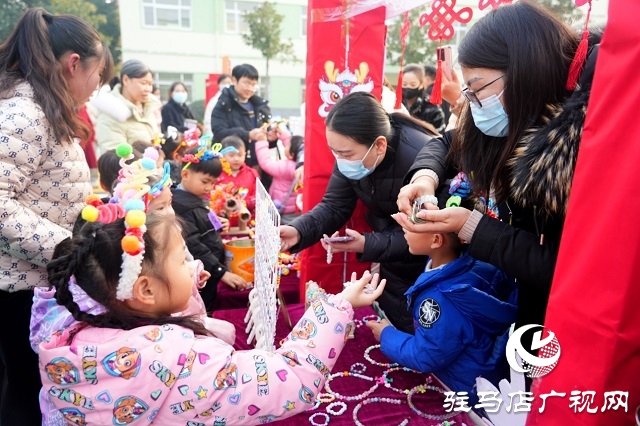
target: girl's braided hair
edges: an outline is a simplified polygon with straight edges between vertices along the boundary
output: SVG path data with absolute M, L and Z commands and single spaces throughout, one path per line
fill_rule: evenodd
M 87 222 L 83 224 L 74 236 L 61 242 L 54 251 L 53 258 L 47 267 L 49 283 L 56 288 L 56 299 L 59 304 L 65 306 L 76 320 L 97 327 L 129 330 L 146 325 L 176 324 L 191 329 L 197 334 L 209 335 L 202 323 L 190 317 L 163 316 L 159 317 L 144 317 L 133 311 L 124 303 L 116 299 L 116 291 L 122 266 L 122 250 L 121 241 L 125 231 L 124 219 L 119 219 L 111 223 Z M 174 216 L 149 213 L 147 217 L 147 230 L 144 234 L 145 251 L 142 265 L 144 274 L 152 275 L 168 284 L 164 277 L 168 271 L 164 271 L 163 260 L 170 232 L 175 232 L 177 223 Z M 73 298 L 68 282 L 73 275 L 78 285 L 93 299 L 107 308 L 105 313 L 96 315 L 83 312 Z

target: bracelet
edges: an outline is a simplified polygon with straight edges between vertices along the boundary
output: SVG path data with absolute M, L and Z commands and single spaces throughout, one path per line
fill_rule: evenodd
M 398 363 L 383 363 L 375 361 L 371 358 L 370 354 L 369 354 L 371 350 L 382 347 L 380 346 L 382 345 L 378 344 L 377 345 L 373 345 L 368 347 L 365 351 L 364 354 L 364 358 L 371 363 L 371 364 L 388 368 L 400 366 L 399 365 Z
M 304 411 L 307 412 L 314 411 L 319 408 L 319 407 L 321 404 L 323 402 L 316 398 L 315 401 L 314 406 Z
M 316 398 L 316 399 L 322 403 L 328 403 L 333 402 L 336 398 L 336 396 L 332 394 L 328 393 L 319 393 Z
M 365 405 L 372 403 L 382 402 L 385 403 L 389 403 L 397 405 L 401 405 L 404 401 L 400 399 L 395 399 L 383 397 L 375 397 L 373 398 L 367 399 L 357 404 L 353 411 L 353 416 L 354 424 L 358 426 L 365 426 L 357 418 L 358 411 Z M 407 418 L 402 421 L 398 426 L 406 426 L 410 420 Z
M 423 195 L 425 196 L 418 197 L 414 202 L 418 204 L 421 208 L 423 204 L 428 203 L 433 205 L 438 206 L 438 198 L 433 195 Z
M 369 321 L 374 321 L 378 322 L 380 321 L 380 317 L 378 315 L 374 314 L 369 314 L 371 315 L 367 315 L 362 318 L 362 322 L 365 323 Z
M 345 402 L 341 401 L 336 401 L 329 404 L 326 408 L 326 412 L 333 415 L 338 416 L 343 414 L 347 409 L 347 405 Z M 337 406 L 341 407 L 339 410 L 335 411 L 332 409 Z
M 363 399 L 376 390 L 379 384 L 375 379 L 370 377 L 355 373 L 345 371 L 341 372 L 335 373 L 327 377 L 325 384 L 325 390 L 330 394 L 334 396 L 339 399 L 350 401 Z M 347 377 L 350 376 L 358 378 L 372 382 L 375 382 L 373 386 L 369 389 L 365 391 L 360 394 L 353 396 L 345 396 L 331 390 L 330 383 L 334 378 L 339 377 Z
M 409 406 L 415 413 L 424 418 L 441 421 L 449 419 L 454 417 L 459 413 L 454 412 L 443 415 L 433 415 L 424 413 L 417 409 L 413 403 L 412 398 L 416 392 L 425 393 L 426 390 L 433 390 L 440 393 L 445 394 L 445 390 L 441 388 L 435 386 L 429 385 L 420 385 L 413 388 L 408 392 L 407 397 L 407 402 Z
M 358 319 L 355 319 L 353 320 L 356 328 L 358 328 L 364 325 L 363 321 Z
M 406 367 L 394 367 L 396 368 L 391 368 L 384 371 L 382 376 L 384 380 L 384 386 L 396 392 L 407 395 L 409 394 L 410 388 L 402 390 L 394 387 L 389 384 L 394 380 L 387 377 L 389 374 L 396 371 L 403 371 L 420 374 L 421 373 L 417 371 Z
M 328 414 L 320 412 L 310 415 L 309 419 L 310 423 L 315 426 L 326 426 L 330 423 L 330 418 Z M 318 423 L 313 419 L 317 416 L 321 416 L 324 417 L 324 423 Z
M 351 366 L 349 371 L 354 374 L 361 374 L 365 372 L 367 368 L 363 363 L 357 362 Z

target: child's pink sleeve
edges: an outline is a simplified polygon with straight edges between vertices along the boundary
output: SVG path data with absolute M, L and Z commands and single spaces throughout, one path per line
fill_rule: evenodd
M 190 396 L 198 414 L 206 410 L 230 423 L 254 424 L 270 422 L 297 414 L 312 407 L 317 394 L 322 391 L 326 378 L 330 373 L 346 342 L 353 324 L 353 311 L 350 304 L 339 296 L 331 296 L 326 300 L 318 300 L 306 311 L 302 319 L 298 322 L 281 347 L 274 352 L 259 350 L 236 351 L 229 354 L 223 367 L 213 370 L 200 361 L 216 352 L 220 355 L 220 346 L 210 339 L 197 339 L 193 346 L 194 355 L 199 361 L 193 363 L 193 370 L 191 375 L 178 383 L 171 391 L 171 400 L 166 402 L 165 407 L 187 398 L 180 395 L 179 389 L 189 388 Z M 208 392 L 202 392 L 203 400 L 192 397 L 204 384 L 209 382 Z
M 274 177 L 283 178 L 287 178 L 292 177 L 293 174 L 289 165 L 289 161 L 285 159 L 279 160 L 273 158 L 270 152 L 268 141 L 259 141 L 255 143 L 256 151 L 256 155 L 260 166 L 265 172 Z

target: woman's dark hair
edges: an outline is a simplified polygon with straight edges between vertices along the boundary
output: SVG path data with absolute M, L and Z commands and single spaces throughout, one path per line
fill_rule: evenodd
M 454 161 L 469 176 L 473 177 L 475 192 L 487 194 L 494 189 L 497 201 L 503 201 L 508 195 L 509 171 L 506 164 L 526 130 L 543 123 L 548 105 L 561 103 L 569 93 L 565 87 L 569 67 L 579 42 L 579 36 L 550 12 L 532 2 L 521 1 L 492 11 L 481 19 L 472 27 L 459 45 L 458 61 L 464 68 L 483 68 L 498 70 L 506 75 L 504 79 L 505 89 L 501 99 L 509 120 L 508 135 L 504 137 L 493 137 L 485 135 L 476 127 L 468 106 L 463 108 L 453 141 L 451 154 Z
M 157 318 L 141 317 L 129 309 L 126 304 L 116 299 L 116 293 L 122 266 L 122 250 L 121 241 L 125 231 L 124 219 L 120 219 L 108 224 L 85 222 L 76 235 L 61 242 L 55 249 L 53 258 L 47 267 L 50 284 L 56 287 L 56 301 L 68 309 L 76 320 L 97 327 L 129 330 L 146 325 L 177 324 L 188 328 L 199 334 L 205 335 L 209 334 L 202 324 L 189 317 L 176 317 L 168 316 Z M 171 233 L 177 231 L 177 218 L 172 215 L 148 213 L 146 222 L 147 230 L 144 235 L 145 252 L 142 264 L 142 273 L 152 276 L 167 284 L 165 278 L 170 271 L 164 271 L 164 256 Z M 108 310 L 104 314 L 94 315 L 81 311 L 69 289 L 69 280 L 73 275 L 77 283 L 90 297 L 104 306 Z
M 295 135 L 291 137 L 289 150 L 290 154 L 294 160 L 295 161 L 297 157 L 299 152 L 304 149 L 304 138 L 299 135 Z
M 221 73 L 223 74 L 220 74 L 217 80 L 218 87 L 220 85 L 223 80 L 227 79 L 231 79 L 231 76 L 227 74 Z
M 215 157 L 204 161 L 201 158 L 199 162 L 194 162 L 189 164 L 188 170 L 195 172 L 203 173 L 215 178 L 219 177 L 222 172 L 222 166 L 219 158 Z M 202 148 L 197 147 L 189 150 L 184 155 L 195 155 Z M 183 166 L 185 163 L 183 160 Z
M 232 70 L 232 75 L 238 82 L 242 77 L 246 77 L 250 80 L 259 80 L 259 75 L 257 69 L 253 66 L 249 64 L 242 64 L 235 66 Z
M 421 87 L 422 86 L 425 76 L 425 66 L 414 63 L 411 63 L 413 64 L 408 64 L 403 68 L 403 72 L 404 74 L 411 73 L 415 74 L 420 82 Z
M 189 91 L 186 85 L 182 82 L 178 81 L 179 82 L 174 82 L 170 87 L 168 92 L 169 96 L 171 96 L 176 87 L 180 85 L 181 86 L 182 86 L 188 94 Z
M 71 141 L 77 136 L 84 140 L 89 137 L 90 130 L 77 115 L 78 104 L 74 99 L 64 76 L 63 68 L 59 61 L 64 54 L 71 52 L 78 54 L 83 68 L 93 59 L 104 59 L 105 63 L 104 69 L 95 72 L 100 72 L 101 85 L 106 84 L 109 80 L 113 71 L 113 60 L 107 44 L 101 40 L 100 35 L 84 20 L 72 15 L 52 15 L 41 8 L 31 8 L 23 14 L 12 33 L 0 46 L 0 94 L 5 94 L 23 80 L 29 83 L 33 89 L 36 102 L 40 105 L 53 131 L 55 138 L 60 142 Z
M 327 129 L 348 137 L 360 144 L 370 147 L 379 136 L 384 136 L 388 141 L 393 139 L 398 127 L 407 126 L 434 137 L 437 133 L 422 123 L 402 113 L 387 114 L 380 102 L 372 94 L 364 92 L 356 92 L 348 95 L 335 104 L 327 116 L 325 121 Z

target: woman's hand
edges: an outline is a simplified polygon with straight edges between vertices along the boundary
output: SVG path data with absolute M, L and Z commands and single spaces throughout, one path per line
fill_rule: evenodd
M 291 226 L 286 225 L 282 225 L 280 228 L 280 234 L 281 244 L 280 251 L 284 252 L 288 250 L 292 247 L 299 243 L 300 239 L 300 235 L 297 229 Z
M 320 241 L 324 249 L 328 251 L 330 246 L 332 253 L 345 252 L 353 252 L 360 253 L 364 252 L 365 243 L 365 239 L 364 235 L 356 231 L 347 228 L 345 231 L 346 236 L 354 237 L 354 240 L 347 242 L 335 242 L 329 243 L 324 241 L 324 238 L 330 238 L 325 234 L 323 234 L 323 238 Z M 335 237 L 339 236 L 339 233 L 337 231 L 330 237 Z
M 425 175 L 418 177 L 416 177 L 420 171 L 419 169 L 413 179 L 414 182 L 402 187 L 399 192 L 397 203 L 399 212 L 402 212 L 410 216 L 412 212 L 413 202 L 416 198 L 427 195 L 435 195 L 435 181 L 430 177 Z
M 442 81 L 441 85 L 442 91 L 442 98 L 450 104 L 455 105 L 457 101 L 461 96 L 462 86 L 459 80 L 457 73 L 452 69 L 452 79 L 450 80 L 447 78 L 444 72 L 442 74 Z
M 392 215 L 393 219 L 405 229 L 411 232 L 422 233 L 440 233 L 459 232 L 471 214 L 471 211 L 461 207 L 451 207 L 440 210 L 421 210 L 416 217 L 429 221 L 425 223 L 414 224 L 404 212 L 400 212 Z
M 351 282 L 345 284 L 345 289 L 339 294 L 351 304 L 354 309 L 365 306 L 371 305 L 382 293 L 386 284 L 386 279 L 383 279 L 378 286 L 379 274 L 372 275 L 369 271 L 365 271 L 361 279 L 357 280 L 357 276 L 355 272 L 351 275 Z
M 248 283 L 240 276 L 228 271 L 222 276 L 221 281 L 233 289 L 238 290 L 243 290 L 248 287 Z
M 375 339 L 379 342 L 380 340 L 380 336 L 384 328 L 385 328 L 392 325 L 391 324 L 388 320 L 384 319 L 382 319 L 378 322 L 374 321 L 367 321 L 366 324 L 372 331 Z

